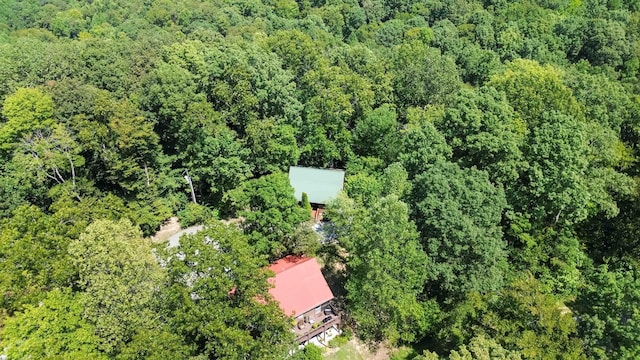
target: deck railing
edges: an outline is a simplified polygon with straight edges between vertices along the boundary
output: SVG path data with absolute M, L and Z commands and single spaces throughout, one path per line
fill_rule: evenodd
M 297 337 L 296 341 L 299 343 L 307 342 L 312 338 L 328 330 L 333 326 L 339 327 L 341 323 L 341 319 L 339 315 L 334 315 L 333 318 L 325 323 L 319 323 L 319 327 L 313 328 L 308 332 L 302 335 Z

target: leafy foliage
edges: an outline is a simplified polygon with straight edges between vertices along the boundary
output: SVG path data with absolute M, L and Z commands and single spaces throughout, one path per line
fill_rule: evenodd
M 162 283 L 165 274 L 151 252 L 150 244 L 130 222 L 125 220 L 114 222 L 100 220 L 88 226 L 79 239 L 69 245 L 69 251 L 78 274 L 77 286 L 85 292 L 87 296 L 82 303 L 83 308 L 83 317 L 95 326 L 95 332 L 101 339 L 100 349 L 109 354 L 118 353 L 140 328 L 153 328 L 155 317 L 152 309 L 157 306 L 157 284 Z
M 268 255 L 272 258 L 278 258 L 292 250 L 296 242 L 295 231 L 296 226 L 310 218 L 310 213 L 300 206 L 294 196 L 294 192 L 286 175 L 281 173 L 276 173 L 246 182 L 238 188 L 233 190 L 226 195 L 231 210 L 244 218 L 242 226 L 245 232 L 249 235 L 250 241 L 261 254 Z
M 95 333 L 94 327 L 82 317 L 83 309 L 82 300 L 77 298 L 67 290 L 55 289 L 48 293 L 46 298 L 37 306 L 27 305 L 25 312 L 7 320 L 1 334 L 8 356 L 17 358 L 36 357 L 40 358 L 71 357 L 81 357 L 89 359 L 107 359 L 108 357 L 99 351 L 100 339 Z
M 420 232 L 423 244 L 431 264 L 428 275 L 432 296 L 456 297 L 470 291 L 488 292 L 498 290 L 503 282 L 506 265 L 506 253 L 499 222 L 506 203 L 502 189 L 494 187 L 489 181 L 487 173 L 474 169 L 461 169 L 458 165 L 450 163 L 437 163 L 416 178 L 412 197 L 416 202 L 413 216 Z
M 368 340 L 412 341 L 426 332 L 432 324 L 438 311 L 437 305 L 433 302 L 418 299 L 427 278 L 428 260 L 418 240 L 418 234 L 413 223 L 409 220 L 407 206 L 394 196 L 389 196 L 381 199 L 372 205 L 371 210 L 360 207 L 345 199 L 343 203 L 337 203 L 328 213 L 337 229 L 337 234 L 349 255 L 346 263 L 350 276 L 345 286 L 352 316 L 357 320 L 359 335 Z
M 589 356 L 598 359 L 631 359 L 637 357 L 639 352 L 637 319 L 638 313 L 637 309 L 639 290 L 637 278 L 633 270 L 619 269 L 610 269 L 604 265 L 597 269 L 590 277 L 588 282 L 581 291 L 574 304 L 579 320 L 579 328 Z
M 214 358 L 243 359 L 248 357 L 258 359 L 280 359 L 286 356 L 293 335 L 289 330 L 290 323 L 268 294 L 267 272 L 261 268 L 266 264 L 265 258 L 256 257 L 245 236 L 237 228 L 212 221 L 204 230 L 193 235 L 183 236 L 178 247 L 170 251 L 167 266 L 169 274 L 169 284 L 164 295 L 169 303 L 172 321 L 171 326 L 195 346 L 195 354 L 203 354 Z
M 635 270 L 638 266 L 638 156 L 640 148 L 640 1 L 602 0 L 381 0 L 75 1 L 2 1 L 0 8 L 0 315 L 3 349 L 0 354 L 21 358 L 285 358 L 294 346 L 287 321 L 267 296 L 262 266 L 289 253 L 321 256 L 346 323 L 363 339 L 414 346 L 405 356 L 526 359 L 635 358 L 638 340 L 633 329 Z M 285 172 L 293 166 L 346 169 L 343 200 L 328 212 L 338 232 L 321 241 L 309 217 L 310 204 L 295 200 Z M 167 219 L 178 215 L 184 224 L 209 222 L 219 216 L 240 229 L 211 225 L 205 236 L 228 239 L 228 250 L 244 262 L 237 264 L 199 237 L 167 255 L 163 244 L 153 246 L 141 237 L 154 234 Z M 241 277 L 230 279 L 225 269 L 234 269 Z

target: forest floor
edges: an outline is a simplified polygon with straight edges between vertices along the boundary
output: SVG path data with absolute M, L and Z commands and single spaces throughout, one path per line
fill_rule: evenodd
M 150 238 L 155 243 L 160 243 L 167 240 L 171 236 L 179 232 L 181 228 L 179 221 L 177 217 L 172 217 L 161 226 L 159 231 Z
M 389 349 L 383 346 L 380 346 L 375 349 L 371 349 L 365 344 L 356 339 L 352 339 L 346 344 L 340 348 L 328 349 L 328 351 L 324 352 L 323 357 L 326 360 L 388 360 L 390 357 L 390 353 Z

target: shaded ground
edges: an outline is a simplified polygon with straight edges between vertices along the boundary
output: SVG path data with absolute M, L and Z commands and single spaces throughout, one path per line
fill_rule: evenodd
M 159 231 L 151 237 L 152 242 L 156 243 L 160 243 L 165 241 L 171 236 L 179 232 L 181 228 L 179 221 L 177 217 L 172 217 L 161 226 Z
M 336 349 L 329 349 L 323 353 L 323 358 L 327 360 L 388 360 L 390 356 L 389 352 L 385 347 L 381 346 L 373 353 L 367 346 L 356 339 L 352 339 L 348 343 L 341 347 Z
M 343 264 L 347 255 L 342 248 L 334 244 L 326 244 L 328 245 L 323 245 L 318 253 L 319 262 L 323 267 L 322 272 L 327 282 L 337 301 L 341 301 L 345 294 L 344 287 L 346 279 L 346 266 Z
M 340 348 L 336 349 L 329 349 L 329 352 L 324 353 L 323 358 L 327 360 L 365 360 L 359 353 L 355 345 L 350 342 L 344 346 Z

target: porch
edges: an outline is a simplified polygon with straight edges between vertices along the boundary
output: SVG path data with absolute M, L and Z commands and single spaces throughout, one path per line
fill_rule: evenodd
M 296 336 L 296 341 L 299 343 L 303 343 L 308 341 L 312 338 L 327 331 L 334 326 L 339 330 L 341 323 L 341 318 L 338 312 L 330 305 L 322 307 L 321 311 L 311 311 L 303 316 L 299 317 L 293 329 Z

